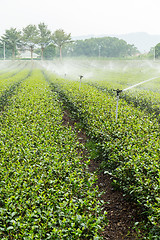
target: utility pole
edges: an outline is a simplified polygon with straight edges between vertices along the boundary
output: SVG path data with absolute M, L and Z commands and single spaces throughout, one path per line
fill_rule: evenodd
M 3 45 L 4 55 L 4 61 L 5 59 L 5 40 Z
M 154 62 L 156 58 L 156 50 L 154 46 Z
M 100 53 L 101 49 L 101 46 L 99 44 L 99 59 L 101 55 L 101 51 Z

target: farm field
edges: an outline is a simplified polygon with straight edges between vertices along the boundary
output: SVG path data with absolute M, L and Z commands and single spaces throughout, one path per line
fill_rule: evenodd
M 46 69 L 62 77 L 79 81 L 79 76 L 83 75 L 82 81 L 89 84 L 94 86 L 102 90 L 107 91 L 114 94 L 113 89 L 120 89 L 124 90 L 138 83 L 149 79 L 156 78 L 156 79 L 149 81 L 144 84 L 138 86 L 125 91 L 120 95 L 120 98 L 125 99 L 128 103 L 146 110 L 150 113 L 155 113 L 160 121 L 159 116 L 159 109 L 160 103 L 159 99 L 160 87 L 160 63 L 157 61 L 133 61 L 129 60 L 124 61 L 112 60 L 91 60 L 87 59 L 83 60 L 78 60 L 74 61 L 69 59 L 63 63 L 57 62 L 46 62 L 42 64 Z
M 1 193 L 0 204 L 0 239 L 99 239 L 99 230 L 101 230 L 105 216 L 101 214 L 101 203 L 98 199 L 99 194 L 97 188 L 92 188 L 96 178 L 87 171 L 87 163 L 81 163 L 81 156 L 77 153 L 80 147 L 75 135 L 71 129 L 62 125 L 62 115 L 61 104 L 58 99 L 56 94 L 51 91 L 41 71 L 35 69 L 31 71 L 27 69 L 21 71 L 21 78 L 19 73 L 10 79 L 10 86 L 6 91 L 10 90 L 9 99 L 4 102 L 2 101 L 3 107 L 0 116 L 0 136 L 1 174 L 0 189 Z M 21 83 L 13 89 L 18 80 Z M 2 90 L 0 98 L 4 95 Z
M 101 162 L 101 167 L 105 173 L 114 177 L 114 183 L 121 188 L 141 205 L 147 215 L 152 227 L 147 229 L 150 236 L 148 239 L 160 239 L 159 232 L 160 214 L 159 210 L 160 204 L 160 167 L 160 133 L 159 129 L 160 103 L 159 85 L 160 81 L 159 72 L 159 62 L 137 61 L 118 61 L 120 62 L 108 61 L 99 62 L 86 60 L 73 63 L 70 70 L 68 62 L 62 64 L 62 69 L 66 70 L 68 65 L 68 78 L 64 71 L 60 71 L 61 79 L 55 77 L 54 73 L 46 74 L 53 91 L 57 91 L 60 97 L 76 118 L 80 120 L 88 135 L 96 144 L 96 159 Z M 114 88 L 124 89 L 138 83 L 153 78 L 157 78 L 131 89 L 132 91 L 122 97 L 120 96 L 118 118 L 118 122 L 115 121 L 116 115 L 116 95 L 113 91 Z M 82 82 L 80 83 L 79 75 L 83 75 Z M 52 70 L 51 65 L 45 68 Z M 56 72 L 58 74 L 58 67 Z
M 76 135 L 70 127 L 64 126 L 62 119 L 64 106 L 87 134 L 89 141 L 91 158 L 101 163 L 101 171 L 112 176 L 114 185 L 123 190 L 126 195 L 130 197 L 141 206 L 148 220 L 145 226 L 148 233 L 145 239 L 160 239 L 160 125 L 160 63 L 145 61 L 122 61 L 78 59 L 72 60 L 68 59 L 63 61 L 29 62 L 0 63 L 0 131 L 1 167 L 0 232 L 1 239 L 102 239 L 100 232 L 107 223 L 107 215 L 103 214 L 101 210 L 103 204 L 100 200 L 98 189 L 94 187 L 96 177 L 87 171 L 87 163 L 79 152 L 81 148 Z M 117 123 L 116 119 L 116 93 L 112 90 L 118 88 L 123 90 L 138 83 L 153 78 L 154 79 L 136 87 L 126 90 L 120 94 Z M 80 83 L 80 76 L 84 77 Z

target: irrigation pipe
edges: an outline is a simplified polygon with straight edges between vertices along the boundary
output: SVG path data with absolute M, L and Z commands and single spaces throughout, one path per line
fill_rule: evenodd
M 112 91 L 116 91 L 117 94 L 117 99 L 116 112 L 116 121 L 117 123 L 118 113 L 118 108 L 119 98 L 119 94 L 123 91 L 118 89 L 116 90 L 115 89 Z
M 78 76 L 80 77 L 79 89 L 80 91 L 81 85 L 81 81 L 83 77 L 82 75 Z

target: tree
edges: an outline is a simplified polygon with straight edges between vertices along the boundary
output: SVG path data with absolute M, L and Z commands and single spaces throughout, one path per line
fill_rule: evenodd
M 29 25 L 25 28 L 23 28 L 23 38 L 24 44 L 28 46 L 30 50 L 31 54 L 31 58 L 33 61 L 33 51 L 36 44 L 38 44 L 38 37 L 39 33 L 37 28 L 36 25 L 31 25 L 31 24 Z
M 56 53 L 55 49 L 55 45 L 51 43 L 52 44 L 50 44 L 47 46 L 45 48 L 43 52 L 44 59 L 50 59 L 51 60 L 55 57 Z M 35 50 L 35 53 L 39 55 L 41 54 L 41 49 L 39 48 Z
M 9 46 L 8 48 L 8 45 L 5 46 L 5 50 L 4 49 L 4 43 L 1 39 L 0 42 L 0 59 L 4 59 L 2 60 L 6 59 L 10 58 L 8 59 L 12 58 L 13 52 L 12 54 L 12 50 Z M 5 56 L 4 57 L 4 52 L 5 52 Z
M 73 43 L 72 46 L 70 44 L 70 49 L 65 49 L 66 52 L 69 52 L 70 56 L 81 56 L 96 57 L 100 56 L 105 57 L 122 57 L 131 56 L 138 52 L 137 51 L 136 47 L 134 45 L 126 44 L 128 43 L 124 41 L 114 37 L 104 37 L 100 38 L 93 38 L 82 40 L 78 40 Z
M 44 51 L 44 58 L 47 59 L 53 59 L 53 58 L 55 55 L 56 54 L 55 47 L 53 44 L 51 44 L 47 46 Z
M 47 29 L 47 25 L 43 24 L 45 23 L 41 23 L 38 25 L 39 35 L 38 39 L 38 43 L 41 47 L 41 58 L 43 61 L 44 49 L 50 44 L 51 40 L 51 31 Z
M 153 53 L 155 56 L 155 58 L 160 58 L 160 43 L 158 43 L 153 49 Z
M 22 42 L 21 41 L 22 37 L 21 35 L 21 31 L 17 31 L 16 28 L 10 28 L 8 31 L 7 29 L 5 33 L 1 38 L 3 43 L 4 41 L 6 45 L 6 49 L 12 49 L 12 57 L 14 60 L 15 56 L 17 45 L 18 47 L 21 46 Z
M 52 38 L 54 43 L 59 49 L 60 54 L 60 58 L 62 58 L 62 47 L 66 44 L 71 42 L 71 34 L 67 34 L 63 31 L 65 30 L 60 29 L 58 30 L 56 30 L 53 35 Z

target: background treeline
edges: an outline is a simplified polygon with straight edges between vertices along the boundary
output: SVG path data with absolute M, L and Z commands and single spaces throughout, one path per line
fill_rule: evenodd
M 128 44 L 123 40 L 113 37 L 103 37 L 101 38 L 92 38 L 84 40 L 78 40 L 66 46 L 65 45 L 64 53 L 65 55 L 74 56 L 79 56 L 98 57 L 96 56 L 103 57 L 124 57 L 136 55 L 138 52 L 137 48 L 133 45 Z
M 128 44 L 123 40 L 113 37 L 92 38 L 84 40 L 79 40 L 73 41 L 70 33 L 66 34 L 63 29 L 58 29 L 53 34 L 43 22 L 37 25 L 31 25 L 31 24 L 19 31 L 15 28 L 11 28 L 5 31 L 4 35 L 0 39 L 0 58 L 10 59 L 21 58 L 21 53 L 25 52 L 26 50 L 30 51 L 30 58 L 33 59 L 35 53 L 39 55 L 39 59 L 52 59 L 58 56 L 76 56 L 99 57 L 104 57 L 115 58 L 133 56 L 137 54 L 138 52 L 137 48 L 133 45 Z

